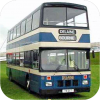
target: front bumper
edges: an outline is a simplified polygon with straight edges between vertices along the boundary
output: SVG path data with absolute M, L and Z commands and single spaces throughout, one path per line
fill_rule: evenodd
M 44 90 L 40 89 L 40 94 L 44 94 L 42 95 L 47 94 L 55 94 L 62 93 L 62 89 L 49 89 L 51 90 L 47 89 L 49 90 Z M 82 88 L 75 88 L 73 93 L 80 92 L 90 92 L 90 87 L 86 87 Z M 69 91 L 69 93 L 70 93 L 70 92 Z

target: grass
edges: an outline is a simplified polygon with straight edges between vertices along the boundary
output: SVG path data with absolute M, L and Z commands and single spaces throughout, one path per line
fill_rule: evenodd
M 31 99 L 38 100 L 42 99 L 47 100 L 49 98 L 62 100 L 63 99 L 67 100 L 65 99 L 72 99 L 70 100 L 75 99 L 88 99 L 94 96 L 97 92 L 99 88 L 99 53 L 96 53 L 96 57 L 95 59 L 91 58 L 91 74 L 92 72 L 91 76 L 91 80 L 92 78 L 91 83 L 91 91 L 89 92 L 78 93 L 72 94 L 64 94 L 58 95 L 44 96 L 44 97 L 39 95 L 35 93 L 29 94 L 31 93 L 29 93 L 22 87 L 14 82 L 10 82 L 6 74 L 6 64 L 5 62 L 1 62 L 0 66 L 1 68 L 1 88 L 4 94 L 8 97 L 12 99 Z
M 100 57 L 100 53 L 99 55 L 100 52 L 97 52 L 95 54 L 95 58 L 92 57 L 92 54 L 90 54 L 91 61 L 91 65 L 99 65 L 100 63 L 99 64 Z

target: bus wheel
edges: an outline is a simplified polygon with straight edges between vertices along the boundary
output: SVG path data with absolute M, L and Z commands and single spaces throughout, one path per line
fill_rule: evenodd
M 30 87 L 30 80 L 28 78 L 26 81 L 26 86 L 27 92 L 28 90 L 31 94 Z

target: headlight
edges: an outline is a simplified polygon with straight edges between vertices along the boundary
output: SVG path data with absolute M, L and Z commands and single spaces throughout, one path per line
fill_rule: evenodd
M 82 83 L 83 85 L 87 85 L 88 84 L 88 80 L 83 80 Z
M 46 86 L 52 86 L 52 82 L 46 82 Z

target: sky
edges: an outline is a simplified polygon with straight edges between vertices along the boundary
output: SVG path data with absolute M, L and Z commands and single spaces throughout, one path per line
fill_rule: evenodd
M 38 0 L 40 1 L 36 0 L 38 1 L 30 0 L 6 0 L 6 2 L 2 7 L 1 5 L 0 12 L 0 49 L 2 45 L 4 43 L 3 47 L 2 48 L 0 51 L 6 51 L 6 41 L 5 44 L 4 42 L 7 36 L 7 31 L 13 27 L 15 25 L 21 20 L 33 11 L 44 2 L 47 2 L 47 0 Z M 86 0 L 53 0 L 53 2 L 66 2 L 75 3 L 83 5 L 86 5 L 88 9 L 89 22 L 90 26 L 90 36 L 91 42 L 100 42 L 99 29 L 100 25 L 99 27 L 100 23 L 100 18 L 98 8 L 92 3 Z M 48 0 L 48 2 L 52 2 L 52 0 Z M 1 2 L 2 0 L 0 1 Z

